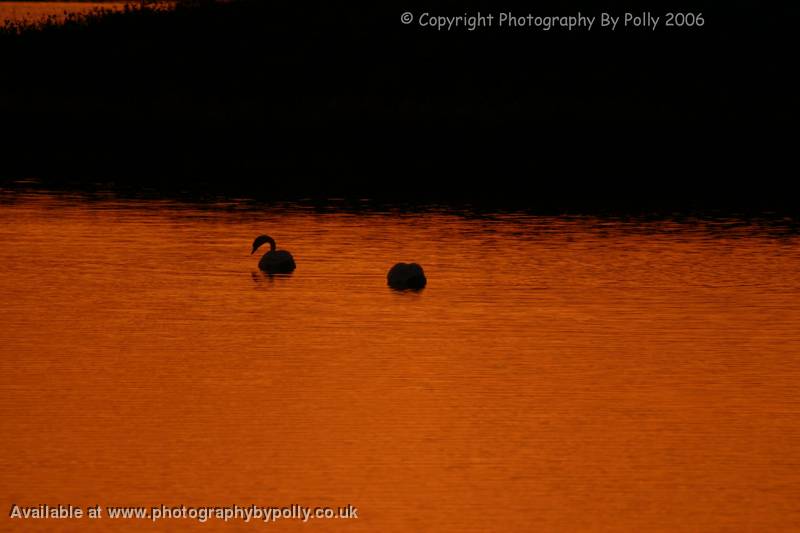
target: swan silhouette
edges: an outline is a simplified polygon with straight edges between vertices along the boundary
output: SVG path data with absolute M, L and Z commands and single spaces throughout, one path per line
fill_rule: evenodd
M 274 239 L 267 235 L 260 235 L 253 242 L 251 254 L 255 253 L 258 248 L 265 243 L 270 243 L 270 250 L 262 256 L 258 264 L 260 270 L 271 274 L 276 273 L 288 273 L 294 271 L 296 267 L 293 257 L 287 250 L 276 250 L 276 244 Z
M 420 289 L 425 287 L 427 281 L 422 267 L 416 263 L 403 263 L 402 262 L 394 265 L 389 271 L 387 275 L 387 282 L 390 287 L 396 289 Z

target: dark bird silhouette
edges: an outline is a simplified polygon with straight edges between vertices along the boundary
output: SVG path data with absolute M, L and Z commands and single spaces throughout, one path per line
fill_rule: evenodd
M 387 281 L 389 286 L 396 289 L 420 289 L 425 287 L 427 281 L 422 267 L 416 263 L 396 263 L 389 271 L 387 275 Z
M 253 242 L 251 254 L 255 253 L 258 248 L 265 243 L 270 243 L 270 250 L 262 256 L 258 264 L 260 270 L 271 274 L 278 273 L 288 273 L 294 271 L 296 267 L 295 262 L 290 252 L 283 250 L 276 250 L 276 244 L 274 239 L 267 235 L 260 235 Z

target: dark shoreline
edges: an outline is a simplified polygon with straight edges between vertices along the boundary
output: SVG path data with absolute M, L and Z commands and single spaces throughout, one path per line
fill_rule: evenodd
M 495 212 L 522 212 L 544 215 L 590 215 L 616 217 L 672 218 L 692 217 L 758 219 L 772 220 L 796 228 L 800 218 L 800 209 L 792 186 L 729 187 L 725 189 L 712 183 L 692 185 L 685 181 L 636 183 L 623 179 L 551 181 L 513 178 L 506 175 L 491 178 L 491 187 L 473 182 L 461 184 L 445 179 L 436 180 L 422 177 L 407 180 L 408 189 L 398 190 L 369 179 L 316 177 L 301 181 L 295 178 L 276 186 L 284 178 L 272 176 L 271 186 L 265 186 L 266 179 L 172 180 L 166 185 L 150 180 L 36 178 L 0 178 L 0 189 L 10 200 L 17 194 L 44 193 L 68 196 L 76 195 L 84 199 L 162 200 L 201 205 L 234 203 L 241 206 L 280 205 L 302 205 L 320 210 L 358 211 L 447 209 L 468 213 Z
M 338 8 L 320 0 L 266 3 L 259 0 L 237 0 L 221 3 L 203 0 L 180 3 L 175 10 L 131 10 L 85 18 L 25 31 L 0 30 L 0 117 L 10 124 L 36 122 L 46 126 L 102 124 L 110 134 L 124 133 L 126 125 L 142 124 L 142 130 L 192 123 L 213 131 L 249 123 L 258 128 L 296 128 L 355 123 L 511 124 L 517 122 L 603 120 L 710 120 L 784 119 L 800 117 L 800 102 L 793 68 L 799 7 L 761 5 L 754 0 L 722 7 L 710 0 L 651 0 L 646 3 L 608 0 L 601 6 L 585 0 L 546 0 L 533 7 L 517 0 L 491 4 L 441 0 L 352 4 Z M 702 28 L 619 32 L 437 31 L 400 23 L 402 12 L 469 13 L 481 10 L 531 12 L 546 14 L 635 10 L 704 12 L 707 22 Z
M 134 138 L 86 141 L 82 136 L 43 148 L 41 143 L 16 143 L 13 158 L 5 158 L 0 175 L 0 184 L 8 185 L 21 180 L 32 180 L 44 187 L 68 191 L 115 191 L 123 195 L 194 199 L 234 197 L 271 201 L 339 198 L 356 201 L 366 197 L 380 203 L 412 205 L 437 204 L 467 205 L 546 212 L 642 212 L 705 211 L 800 214 L 794 182 L 798 166 L 793 136 L 776 131 L 747 128 L 696 128 L 691 135 L 677 129 L 638 128 L 626 130 L 597 128 L 574 130 L 560 128 L 504 131 L 455 129 L 374 128 L 356 135 L 345 129 L 318 130 L 267 137 L 236 135 L 162 140 L 137 147 Z
M 135 194 L 148 190 L 166 196 L 236 195 L 261 199 L 364 198 L 415 204 L 443 202 L 548 210 L 714 210 L 797 213 L 790 177 L 797 175 L 796 135 L 768 121 L 800 117 L 800 91 L 794 78 L 793 34 L 799 8 L 786 6 L 764 8 L 749 0 L 723 8 L 708 0 L 676 2 L 653 0 L 646 8 L 703 9 L 710 23 L 702 32 L 607 34 L 439 33 L 402 26 L 398 16 L 405 10 L 451 13 L 488 7 L 484 4 L 438 1 L 335 7 L 318 0 L 303 3 L 236 0 L 222 4 L 204 1 L 182 4 L 173 11 L 132 10 L 16 34 L 0 31 L 0 118 L 10 140 L 0 146 L 0 184 L 31 177 L 53 188 L 88 190 L 106 187 Z M 587 2 L 564 0 L 536 6 L 543 14 L 586 8 Z M 531 10 L 521 2 L 511 1 L 489 10 Z M 645 8 L 640 4 L 612 0 L 606 9 Z

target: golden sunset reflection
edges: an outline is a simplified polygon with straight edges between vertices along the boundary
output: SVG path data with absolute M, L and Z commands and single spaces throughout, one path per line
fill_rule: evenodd
M 800 238 L 768 224 L 738 220 L 623 220 L 593 217 L 548 217 L 503 213 L 468 216 L 449 210 L 323 211 L 300 205 L 260 206 L 234 202 L 214 207 L 162 201 L 68 198 L 40 194 L 3 197 L 0 206 L 0 396 L 2 504 L 151 505 L 356 505 L 360 518 L 309 525 L 290 521 L 265 527 L 351 531 L 486 531 L 502 523 L 503 531 L 788 531 L 800 524 L 800 401 Z M 270 233 L 298 262 L 294 274 L 271 277 L 259 271 L 249 248 L 255 235 Z M 429 285 L 420 292 L 396 292 L 386 286 L 386 270 L 397 261 L 415 261 L 424 265 Z M 245 529 L 254 525 L 175 521 L 169 529 Z M 16 521 L 14 528 L 46 531 L 52 524 Z M 152 529 L 151 522 L 120 521 L 113 528 Z M 110 522 L 69 523 L 106 530 Z

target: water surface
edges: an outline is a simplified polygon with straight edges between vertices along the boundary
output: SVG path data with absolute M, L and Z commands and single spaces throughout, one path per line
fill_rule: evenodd
M 231 201 L 212 205 L 7 193 L 0 204 L 0 505 L 52 505 L 356 505 L 360 518 L 304 525 L 289 521 L 264 527 L 349 531 L 789 531 L 800 529 L 800 238 L 772 224 L 735 219 L 648 220 L 491 213 L 471 217 L 447 210 L 349 212 Z M 290 276 L 270 277 L 258 272 L 249 245 L 259 233 L 269 233 L 294 254 L 299 268 Z M 422 292 L 395 292 L 385 287 L 385 271 L 397 260 L 422 262 L 430 283 Z M 253 524 L 180 521 L 162 523 L 170 529 L 250 529 Z M 148 523 L 96 521 L 95 528 L 153 529 Z M 52 531 L 53 524 L 4 520 L 7 526 Z M 58 526 L 77 529 L 84 521 Z
M 0 6 L 0 26 L 4 21 L 19 22 L 33 22 L 53 17 L 58 20 L 62 20 L 70 14 L 86 14 L 97 9 L 118 10 L 124 8 L 125 2 L 11 2 L 1 1 Z

